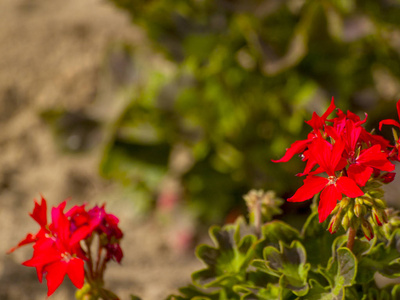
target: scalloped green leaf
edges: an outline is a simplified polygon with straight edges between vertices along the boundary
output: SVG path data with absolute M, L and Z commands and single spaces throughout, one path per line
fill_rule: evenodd
M 299 241 L 295 241 L 289 246 L 287 246 L 281 242 L 280 245 L 280 251 L 271 246 L 264 248 L 264 257 L 265 261 L 263 265 L 262 260 L 255 260 L 252 265 L 269 274 L 280 277 L 279 282 L 280 286 L 290 290 L 295 294 L 299 296 L 305 295 L 308 291 L 307 277 L 310 266 L 306 261 L 306 254 L 305 249 Z
M 357 260 L 354 254 L 347 247 L 343 247 L 338 249 L 335 256 L 333 260 L 329 265 L 327 270 L 320 268 L 321 275 L 322 273 L 330 284 L 330 289 L 325 293 L 321 293 L 320 298 L 314 298 L 317 299 L 332 299 L 336 300 L 345 298 L 346 287 L 352 286 L 355 281 L 356 276 L 357 272 Z
M 263 225 L 261 231 L 262 235 L 262 239 L 269 243 L 269 245 L 274 245 L 278 246 L 280 241 L 285 243 L 289 245 L 295 240 L 299 240 L 299 234 L 298 230 L 283 222 L 278 220 L 274 220 Z
M 300 240 L 300 235 L 298 230 L 283 222 L 278 220 L 274 220 L 263 225 L 261 231 L 261 238 L 258 243 L 256 247 L 256 253 L 257 257 L 262 258 L 263 256 L 263 249 L 268 246 L 272 246 L 279 249 L 279 241 L 289 245 L 295 240 Z
M 309 283 L 310 287 L 309 291 L 306 296 L 306 299 L 311 300 L 320 300 L 325 298 L 323 298 L 326 294 L 327 296 L 327 290 L 317 281 L 313 279 L 311 279 Z
M 222 250 L 227 250 L 232 249 L 234 248 L 236 227 L 233 225 L 228 225 L 222 229 L 218 226 L 212 226 L 209 231 L 209 234 L 216 247 L 221 249 Z
M 198 271 L 192 274 L 193 282 L 197 285 L 207 287 L 232 286 L 236 283 L 244 280 L 245 272 L 250 261 L 254 256 L 254 250 L 257 239 L 254 235 L 247 235 L 240 239 L 240 228 L 241 222 L 233 225 L 228 225 L 221 228 L 217 226 L 213 226 L 210 230 L 210 235 L 216 247 L 205 245 L 200 245 L 196 251 L 196 256 L 206 264 L 207 268 Z
M 280 273 L 275 271 L 268 267 L 267 263 L 265 260 L 261 259 L 254 259 L 251 263 L 251 265 L 259 270 L 268 274 L 276 277 L 280 277 L 281 274 Z M 271 248 L 277 252 L 279 256 L 279 251 L 276 249 L 272 247 Z

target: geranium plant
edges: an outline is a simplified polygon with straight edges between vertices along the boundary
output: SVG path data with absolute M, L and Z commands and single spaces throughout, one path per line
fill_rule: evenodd
M 101 299 L 114 300 L 119 299 L 114 293 L 104 287 L 104 281 L 103 276 L 108 262 L 112 260 L 120 263 L 123 256 L 119 243 L 123 235 L 118 225 L 119 221 L 117 217 L 106 212 L 104 206 L 87 209 L 86 205 L 74 206 L 68 211 L 64 212 L 67 202 L 65 201 L 51 209 L 51 223 L 47 218 L 47 201 L 42 196 L 40 204 L 35 199 L 35 207 L 30 216 L 39 224 L 40 228 L 36 234 L 29 233 L 16 247 L 10 249 L 10 253 L 24 245 L 33 244 L 33 257 L 22 264 L 36 269 L 39 281 L 42 282 L 44 275 L 47 281 L 48 296 L 51 296 L 63 281 L 66 275 L 70 278 L 71 282 L 79 289 L 76 294 L 77 299 L 94 300 Z
M 192 274 L 193 284 L 180 289 L 180 295 L 170 295 L 169 299 L 369 299 L 400 299 L 400 283 L 393 283 L 379 288 L 375 281 L 377 274 L 390 278 L 398 278 L 400 274 L 400 218 L 397 212 L 386 207 L 382 185 L 392 182 L 395 175 L 393 161 L 399 161 L 399 140 L 394 130 L 394 145 L 381 136 L 367 132 L 363 126 L 368 118 L 362 119 L 350 111 L 346 113 L 336 108 L 333 99 L 328 109 L 321 117 L 315 113 L 307 123 L 312 128 L 307 138 L 293 143 L 282 158 L 273 162 L 287 162 L 298 153 L 305 164 L 305 169 L 297 176 L 305 176 L 304 183 L 287 201 L 298 202 L 313 198 L 312 212 L 300 231 L 281 221 L 271 219 L 274 214 L 279 213 L 278 207 L 281 202 L 272 192 L 252 191 L 245 196 L 250 215 L 248 224 L 242 217 L 233 224 L 210 228 L 210 235 L 215 246 L 202 245 L 197 248 L 196 255 L 207 267 Z M 382 120 L 379 127 L 390 125 L 400 128 L 400 123 L 393 120 Z M 400 119 L 400 100 L 396 105 Z M 264 218 L 269 222 L 263 223 Z

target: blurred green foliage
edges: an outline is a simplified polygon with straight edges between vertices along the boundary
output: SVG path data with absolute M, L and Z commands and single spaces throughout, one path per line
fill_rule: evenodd
M 140 61 L 136 66 L 140 79 L 133 83 L 131 100 L 119 117 L 109 144 L 105 152 L 101 168 L 104 175 L 141 188 L 150 197 L 162 191 L 161 182 L 166 175 L 176 178 L 184 189 L 181 195 L 191 209 L 207 222 L 219 220 L 242 200 L 242 196 L 251 188 L 275 189 L 281 196 L 298 188 L 300 179 L 293 177 L 301 168 L 299 159 L 290 164 L 275 165 L 269 160 L 280 158 L 288 146 L 300 136 L 304 138 L 309 130 L 303 121 L 310 118 L 312 112 L 323 113 L 333 95 L 337 105 L 344 109 L 368 111 L 386 106 L 383 100 L 396 100 L 399 95 L 400 2 L 393 0 L 293 0 L 289 1 L 259 0 L 109 0 L 131 15 L 133 22 L 145 30 L 151 45 L 160 51 L 169 62 L 168 70 L 148 61 Z M 174 173 L 173 153 L 177 147 L 190 157 L 190 162 Z

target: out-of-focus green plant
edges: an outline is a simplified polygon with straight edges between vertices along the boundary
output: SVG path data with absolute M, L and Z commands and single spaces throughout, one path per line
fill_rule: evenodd
M 167 70 L 156 63 L 143 59 L 136 64 L 136 71 L 140 80 L 133 84 L 131 100 L 118 118 L 101 166 L 103 174 L 140 187 L 146 194 L 157 194 L 168 203 L 180 198 L 187 199 L 187 204 L 202 217 L 209 221 L 218 219 L 233 207 L 232 198 L 239 204 L 242 195 L 251 188 L 272 187 L 280 194 L 294 190 L 299 182 L 285 180 L 299 165 L 273 166 L 268 159 L 280 156 L 282 148 L 288 147 L 299 134 L 305 134 L 303 127 L 305 115 L 314 110 L 320 112 L 326 107 L 331 96 L 341 99 L 340 107 L 367 110 L 385 106 L 381 99 L 392 99 L 399 93 L 396 85 L 400 76 L 398 45 L 399 41 L 400 7 L 396 1 L 349 1 L 327 0 L 322 1 L 190 0 L 109 0 L 130 14 L 134 23 L 145 29 L 151 43 L 171 62 Z M 185 189 L 168 188 L 166 182 Z

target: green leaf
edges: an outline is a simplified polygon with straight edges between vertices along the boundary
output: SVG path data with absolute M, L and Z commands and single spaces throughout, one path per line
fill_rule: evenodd
M 171 295 L 166 299 L 169 300 L 190 300 L 195 299 L 200 300 L 219 300 L 219 293 L 217 292 L 208 293 L 204 291 L 200 290 L 200 289 L 193 285 L 189 285 L 186 287 L 180 288 L 179 291 L 182 295 Z
M 322 273 L 330 284 L 330 289 L 325 293 L 321 293 L 319 297 L 314 299 L 344 299 L 346 290 L 345 287 L 351 286 L 354 282 L 357 272 L 357 262 L 356 258 L 352 252 L 347 248 L 343 247 L 338 249 L 335 256 L 329 265 L 327 270 L 320 268 L 321 275 Z M 316 298 L 321 289 L 316 284 L 317 289 L 313 291 Z
M 306 296 L 306 299 L 311 300 L 319 300 L 326 299 L 322 297 L 327 295 L 327 290 L 317 281 L 313 279 L 311 279 L 309 283 L 310 287 L 309 291 Z
M 400 244 L 400 230 L 396 230 L 392 235 L 387 245 L 387 246 L 382 242 L 376 244 L 364 255 L 359 259 L 359 271 L 357 278 L 357 282 L 362 283 L 366 283 L 372 280 L 375 272 L 378 272 L 384 276 L 391 278 L 395 278 L 400 276 L 400 254 L 398 249 Z
M 303 227 L 301 235 L 302 235 L 302 242 L 306 249 L 308 257 L 308 261 L 311 265 L 312 269 L 317 270 L 319 265 L 326 265 L 328 261 L 332 254 L 331 246 L 334 240 L 337 238 L 338 234 L 330 234 L 326 229 L 328 225 L 327 222 L 319 223 L 318 217 L 318 213 L 313 213 L 307 220 Z
M 295 240 L 300 240 L 299 232 L 288 224 L 281 221 L 275 220 L 276 221 L 269 222 L 262 226 L 261 232 L 262 236 L 260 240 L 257 245 L 256 250 L 257 257 L 263 257 L 262 254 L 264 248 L 268 246 L 272 246 L 279 249 L 279 243 L 282 242 L 289 245 Z
M 310 266 L 306 261 L 306 254 L 305 249 L 299 241 L 293 241 L 291 245 L 287 246 L 281 242 L 280 245 L 280 251 L 270 245 L 264 249 L 264 257 L 265 261 L 259 260 L 254 260 L 252 264 L 255 267 L 266 273 L 279 277 L 279 283 L 282 288 L 288 289 L 298 296 L 304 296 L 308 291 L 307 277 Z
M 240 299 L 243 300 L 259 299 L 263 300 L 278 299 L 281 293 L 281 287 L 269 283 L 266 288 L 255 287 L 253 286 L 240 285 L 234 286 L 234 290 L 237 294 L 241 295 Z
M 200 245 L 196 251 L 196 256 L 206 264 L 207 268 L 203 269 L 192 274 L 193 282 L 198 285 L 206 287 L 220 287 L 224 286 L 231 287 L 236 283 L 244 280 L 245 272 L 250 261 L 253 258 L 256 239 L 255 235 L 247 235 L 240 239 L 240 228 L 242 223 L 239 222 L 233 225 L 228 225 L 222 228 L 216 226 L 210 227 L 210 235 L 216 247 L 205 245 Z

